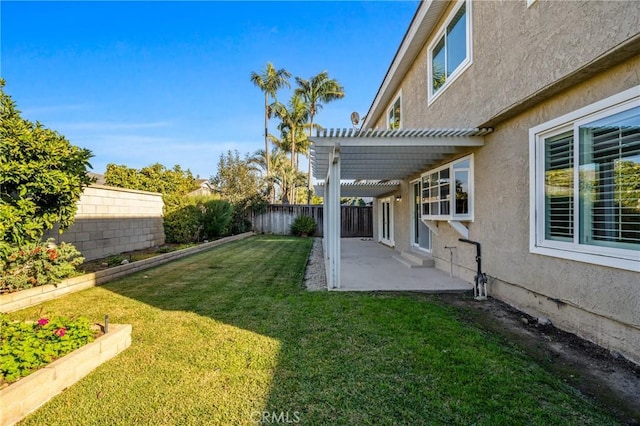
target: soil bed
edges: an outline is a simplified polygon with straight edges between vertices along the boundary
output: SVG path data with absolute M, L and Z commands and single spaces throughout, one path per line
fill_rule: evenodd
M 528 355 L 566 382 L 588 396 L 601 401 L 613 411 L 625 425 L 640 425 L 640 366 L 627 360 L 617 353 L 609 351 L 577 336 L 558 329 L 551 324 L 540 325 L 537 318 L 532 317 L 498 300 L 491 298 L 485 301 L 476 301 L 472 297 L 450 294 L 435 296 L 443 302 L 461 308 L 463 313 L 460 319 L 478 324 L 482 327 L 496 333 L 503 335 L 505 339 L 516 344 L 524 349 Z
M 90 273 L 120 265 L 125 259 L 130 263 L 142 260 L 163 254 L 194 246 L 196 244 L 165 244 L 158 247 L 152 247 L 134 251 L 126 252 L 99 259 L 95 259 L 84 263 L 77 267 L 77 271 L 81 273 Z

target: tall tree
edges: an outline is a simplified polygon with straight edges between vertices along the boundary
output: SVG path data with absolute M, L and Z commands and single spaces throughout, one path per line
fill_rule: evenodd
M 198 188 L 198 185 L 190 170 L 183 170 L 180 165 L 175 165 L 172 169 L 168 169 L 164 165 L 157 163 L 144 167 L 140 170 L 128 167 L 124 165 L 116 165 L 111 163 L 106 166 L 105 179 L 106 184 L 113 186 L 161 193 L 164 195 L 184 195 Z
M 306 102 L 308 110 L 310 123 L 309 130 L 309 137 L 311 137 L 314 124 L 314 116 L 322 109 L 322 105 L 344 97 L 344 88 L 337 80 L 330 78 L 327 71 L 323 71 L 307 80 L 297 77 L 295 78 L 298 85 L 295 92 L 303 96 Z M 311 162 L 309 158 L 308 175 L 308 194 L 307 201 L 310 202 L 311 194 Z
M 92 157 L 91 151 L 73 145 L 63 136 L 37 122 L 33 123 L 22 118 L 12 99 L 4 93 L 4 79 L 0 80 L 0 255 L 8 249 L 10 245 L 17 245 L 38 240 L 46 230 L 53 228 L 56 222 L 64 229 L 73 223 L 77 207 L 76 203 L 85 187 L 93 181 L 87 174 L 87 169 L 91 167 L 88 160 Z
M 161 193 L 164 203 L 164 208 L 165 214 L 183 207 L 188 193 L 198 188 L 197 182 L 189 169 L 183 170 L 179 165 L 175 165 L 171 170 L 161 164 L 157 163 L 138 169 L 131 168 L 124 165 L 116 165 L 111 163 L 107 165 L 105 175 L 105 183 L 108 185 L 125 188 L 148 191 Z
M 263 186 L 261 180 L 250 163 L 248 155 L 242 160 L 237 150 L 233 151 L 229 150 L 226 155 L 222 154 L 220 156 L 217 169 L 217 174 L 211 178 L 211 182 L 218 191 L 222 198 L 230 202 L 234 205 L 241 202 L 246 199 L 259 196 Z
M 268 121 L 271 115 L 271 111 L 269 105 L 269 100 L 270 96 L 276 102 L 276 94 L 279 89 L 283 87 L 291 87 L 288 80 L 291 76 L 291 74 L 283 68 L 279 69 L 276 69 L 271 62 L 268 62 L 265 69 L 259 74 L 255 72 L 251 72 L 250 79 L 253 84 L 259 88 L 264 94 L 265 101 L 264 105 L 265 109 L 264 126 L 265 154 L 269 157 L 268 134 Z M 266 172 L 267 178 L 269 175 L 269 169 L 267 168 Z M 269 166 L 269 162 L 267 157 L 266 165 Z
M 298 141 L 306 138 L 302 131 L 308 119 L 309 115 L 307 106 L 302 96 L 294 92 L 287 106 L 276 101 L 271 107 L 274 113 L 282 122 L 278 129 L 282 131 L 283 139 L 288 139 L 288 145 L 291 151 L 291 163 L 295 168 L 295 163 L 296 145 Z
M 303 129 L 308 119 L 308 108 L 301 95 L 294 93 L 291 98 L 287 106 L 278 102 L 271 105 L 274 113 L 281 121 L 279 128 L 281 130 L 283 138 L 288 140 L 291 151 L 291 169 L 297 172 L 296 149 L 297 144 L 307 139 L 307 137 L 304 133 Z M 289 199 L 296 200 L 295 194 L 292 193 L 295 191 L 295 180 L 291 187 L 292 194 Z

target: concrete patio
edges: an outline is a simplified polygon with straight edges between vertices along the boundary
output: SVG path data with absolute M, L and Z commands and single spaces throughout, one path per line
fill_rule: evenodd
M 435 268 L 410 268 L 403 265 L 397 260 L 392 257 L 399 252 L 369 239 L 353 238 L 341 238 L 341 288 L 334 291 L 416 291 L 437 293 L 442 292 L 461 292 L 473 290 L 472 284 L 466 282 L 458 278 L 451 278 L 449 274 Z

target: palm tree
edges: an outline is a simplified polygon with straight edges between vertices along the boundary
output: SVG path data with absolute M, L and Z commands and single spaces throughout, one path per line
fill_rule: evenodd
M 291 165 L 292 173 L 297 170 L 296 153 L 296 145 L 303 139 L 307 138 L 303 130 L 304 126 L 308 119 L 308 108 L 301 95 L 294 92 L 287 106 L 279 102 L 273 103 L 271 107 L 275 116 L 281 120 L 279 127 L 281 131 L 283 140 L 288 140 L 291 153 Z M 292 184 L 292 191 L 295 191 L 295 181 Z M 293 193 L 291 198 L 295 201 L 295 197 Z
M 310 120 L 309 133 L 309 137 L 311 137 L 314 125 L 313 121 L 315 116 L 322 108 L 323 104 L 339 99 L 344 98 L 344 87 L 336 80 L 330 78 L 327 71 L 323 71 L 308 80 L 296 77 L 298 88 L 295 89 L 295 93 L 302 95 L 306 101 Z M 311 163 L 309 160 L 308 177 L 308 194 L 307 201 L 310 202 L 311 194 Z
M 291 152 L 291 163 L 295 168 L 296 143 L 304 126 L 309 116 L 308 112 L 308 108 L 302 96 L 294 92 L 287 106 L 279 102 L 275 102 L 271 106 L 273 114 L 281 120 L 279 128 L 284 136 L 288 136 Z
M 266 172 L 267 178 L 269 175 L 269 163 L 268 159 L 269 155 L 268 136 L 268 121 L 271 115 L 271 111 L 269 105 L 269 100 L 270 96 L 275 102 L 277 91 L 283 87 L 290 87 L 288 80 L 291 76 L 291 74 L 283 68 L 278 70 L 273 66 L 271 62 L 268 62 L 265 69 L 259 74 L 253 71 L 250 76 L 251 81 L 264 93 L 265 99 L 265 117 L 264 121 L 265 129 L 264 135 L 265 141 L 265 151 L 267 158 L 266 166 L 267 166 Z
M 271 174 L 266 179 L 268 186 L 269 193 L 274 195 L 274 202 L 277 197 L 278 192 L 276 187 L 280 186 L 280 194 L 283 190 L 282 183 L 283 182 L 282 171 L 283 164 L 288 164 L 285 152 L 277 146 L 272 149 L 271 153 L 267 155 L 264 150 L 260 149 L 255 152 L 248 160 L 248 162 L 252 167 L 253 170 L 260 172 L 266 172 L 267 169 L 271 170 Z

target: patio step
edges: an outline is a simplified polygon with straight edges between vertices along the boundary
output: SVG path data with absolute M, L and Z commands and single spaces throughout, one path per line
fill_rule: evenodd
M 435 265 L 435 261 L 431 256 L 413 251 L 402 251 L 399 256 L 394 256 L 392 257 L 402 264 L 409 268 L 433 268 Z

